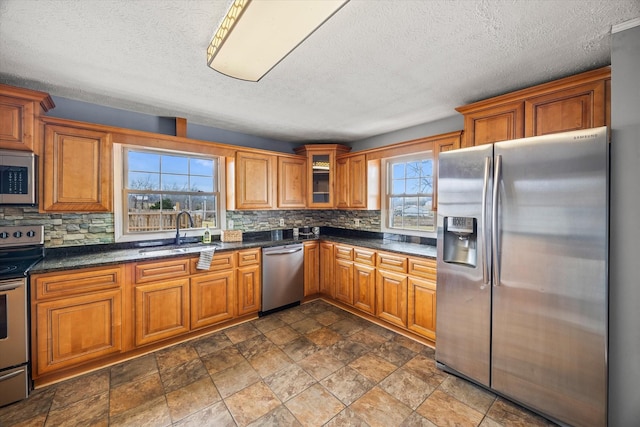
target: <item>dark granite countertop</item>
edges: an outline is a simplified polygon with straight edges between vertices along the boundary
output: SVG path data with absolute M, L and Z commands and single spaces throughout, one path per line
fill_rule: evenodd
M 144 243 L 135 245 L 110 244 L 65 248 L 53 248 L 47 250 L 45 258 L 31 269 L 31 274 L 82 268 L 161 259 L 190 255 L 196 255 L 202 251 L 212 248 L 220 252 L 261 247 L 270 247 L 303 242 L 311 239 L 293 239 L 290 234 L 284 232 L 284 238 L 280 240 L 270 240 L 270 233 L 249 233 L 246 239 L 241 242 L 225 242 L 215 241 L 211 244 L 193 243 L 187 243 L 180 245 L 168 244 L 146 247 Z M 423 240 L 417 239 L 420 243 L 401 241 L 402 236 L 386 235 L 382 233 L 362 232 L 330 228 L 323 228 L 320 235 L 316 240 L 322 240 L 413 256 L 436 258 L 436 251 L 435 242 L 431 239 Z

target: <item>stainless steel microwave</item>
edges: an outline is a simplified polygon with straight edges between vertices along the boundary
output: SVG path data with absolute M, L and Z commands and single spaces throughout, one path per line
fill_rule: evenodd
M 0 150 L 0 205 L 28 205 L 35 206 L 37 203 L 36 193 L 37 169 L 37 156 L 30 152 L 11 150 Z

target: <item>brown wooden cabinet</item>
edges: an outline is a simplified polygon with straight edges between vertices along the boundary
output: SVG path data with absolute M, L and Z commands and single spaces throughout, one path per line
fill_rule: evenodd
M 353 265 L 353 306 L 367 313 L 374 315 L 376 310 L 375 293 L 375 286 L 376 282 L 375 267 L 368 265 L 359 264 L 354 262 Z
M 336 259 L 334 267 L 335 287 L 335 293 L 334 298 L 349 305 L 353 305 L 353 263 L 354 262 L 342 259 Z
M 436 261 L 431 259 L 415 258 L 409 258 L 408 271 L 408 328 L 413 331 L 432 340 L 436 340 Z
M 376 276 L 376 313 L 378 317 L 391 323 L 406 328 L 407 326 L 407 275 L 378 269 Z
M 276 164 L 276 157 L 272 155 L 255 152 L 249 152 L 237 151 L 235 159 L 235 209 L 271 209 L 275 207 L 274 198 L 274 180 Z
M 337 144 L 312 144 L 294 148 L 296 154 L 307 156 L 307 208 L 334 208 L 336 203 L 335 186 L 335 160 L 337 155 L 348 152 L 350 147 Z
M 45 142 L 43 160 L 43 170 L 44 174 L 41 209 L 46 212 L 108 212 L 112 210 L 112 170 L 112 142 L 110 133 L 78 128 L 55 125 L 45 125 Z
M 261 250 L 259 249 L 251 249 L 238 252 L 239 264 L 237 271 L 237 313 L 239 316 L 259 312 L 261 308 L 261 269 L 260 260 Z
M 320 292 L 325 295 L 333 298 L 335 294 L 334 275 L 334 244 L 330 242 L 320 242 L 320 270 L 319 274 L 320 286 Z
M 54 103 L 47 93 L 0 84 L 0 149 L 8 149 L 30 151 L 40 154 L 40 129 L 38 118 L 43 114 L 54 107 Z
M 303 243 L 304 253 L 304 296 L 306 297 L 320 293 L 320 245 L 318 241 L 308 241 Z
M 235 312 L 235 272 L 231 269 L 196 276 L 191 278 L 190 298 L 191 330 L 211 325 L 234 318 Z
M 583 73 L 463 106 L 455 109 L 464 115 L 465 147 L 539 135 L 604 126 L 610 124 L 610 93 L 609 89 L 610 73 L 610 66 Z
M 365 154 L 358 154 L 356 155 L 347 155 L 338 157 L 336 161 L 336 180 L 337 184 L 336 193 L 336 208 L 368 208 L 368 188 L 367 162 Z
M 46 374 L 104 358 L 111 355 L 120 353 L 123 349 L 123 306 L 122 289 L 124 273 L 123 266 L 83 269 L 70 272 L 58 272 L 32 275 L 31 282 L 32 306 L 31 310 L 32 322 L 32 377 L 36 379 Z
M 179 279 L 158 281 L 135 286 L 134 307 L 135 345 L 140 346 L 183 334 L 190 330 L 190 316 L 189 277 Z
M 306 198 L 307 188 L 306 181 L 307 177 L 306 162 L 306 158 L 296 157 L 290 157 L 278 156 L 278 208 L 306 208 Z
M 455 133 L 451 134 L 447 134 L 433 140 L 434 165 L 433 170 L 433 180 L 434 184 L 432 202 L 432 208 L 435 212 L 437 209 L 437 193 L 438 195 L 437 187 L 438 165 L 439 155 L 445 152 L 461 148 L 461 137 L 460 133 Z

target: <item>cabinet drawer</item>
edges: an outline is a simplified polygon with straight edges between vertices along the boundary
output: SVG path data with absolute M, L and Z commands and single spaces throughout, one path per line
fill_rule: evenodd
M 198 257 L 191 259 L 191 272 L 194 274 L 209 272 L 214 271 L 219 271 L 231 269 L 235 268 L 235 256 L 236 252 L 222 252 L 220 253 L 216 252 L 211 262 L 210 266 L 208 270 L 201 270 L 197 269 L 197 266 L 199 259 Z
M 246 250 L 238 252 L 238 266 L 240 267 L 248 265 L 260 264 L 261 249 L 257 248 L 257 249 Z
M 376 256 L 376 252 L 374 251 L 361 248 L 354 248 L 354 262 L 362 264 L 370 265 L 375 266 Z
M 334 255 L 336 259 L 353 260 L 353 247 L 348 246 L 336 245 L 334 247 Z
M 435 283 L 437 279 L 436 266 L 436 261 L 431 259 L 419 258 L 408 258 L 408 273 L 409 275 L 427 279 Z
M 377 253 L 377 267 L 380 269 L 405 273 L 407 272 L 407 258 L 402 256 L 385 253 Z
M 189 275 L 189 258 L 181 258 L 177 259 L 169 259 L 135 264 L 135 283 L 145 283 L 153 281 L 180 277 Z
M 119 288 L 122 282 L 123 274 L 123 266 L 104 267 L 85 269 L 61 273 L 51 273 L 32 276 L 32 282 L 34 283 L 36 300 L 63 297 L 100 291 Z

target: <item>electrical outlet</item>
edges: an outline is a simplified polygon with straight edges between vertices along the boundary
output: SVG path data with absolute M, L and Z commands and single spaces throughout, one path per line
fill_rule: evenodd
M 228 220 L 228 229 L 233 229 L 234 227 L 234 221 L 232 220 Z
M 359 218 L 355 218 L 354 220 L 356 228 L 357 227 L 361 226 L 360 225 L 360 220 Z
M 279 226 L 283 227 L 285 226 L 285 222 L 284 218 L 280 218 L 279 221 Z

